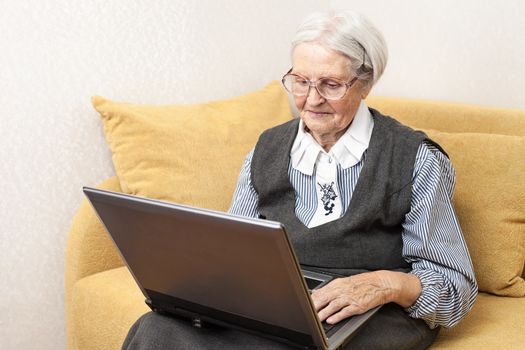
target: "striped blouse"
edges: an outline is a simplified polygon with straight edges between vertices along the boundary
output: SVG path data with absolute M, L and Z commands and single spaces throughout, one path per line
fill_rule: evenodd
M 455 173 L 451 162 L 438 149 L 427 143 L 422 143 L 418 150 L 413 175 L 411 211 L 406 215 L 402 233 L 403 247 L 402 253 L 405 260 L 413 265 L 411 273 L 420 278 L 422 286 L 422 292 L 415 304 L 405 310 L 411 317 L 424 319 L 430 327 L 442 326 L 450 327 L 456 324 L 471 308 L 477 295 L 477 286 L 470 258 L 452 203 L 452 195 L 455 183 Z M 305 175 L 292 167 L 290 162 L 288 174 L 296 195 L 295 212 L 299 220 L 308 226 L 317 208 L 317 196 L 314 176 Z M 229 212 L 238 215 L 250 217 L 258 217 L 258 195 L 252 184 L 250 174 L 253 149 L 244 161 Z M 341 196 L 343 215 L 349 204 L 366 157 L 366 151 L 359 163 L 346 169 L 338 166 L 337 171 L 338 186 Z

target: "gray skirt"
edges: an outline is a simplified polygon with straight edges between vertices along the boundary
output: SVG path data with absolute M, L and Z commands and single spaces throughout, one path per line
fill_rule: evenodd
M 123 350 L 191 349 L 295 349 L 292 346 L 249 333 L 234 329 L 211 325 L 201 328 L 193 327 L 190 322 L 186 320 L 149 312 L 141 317 L 131 328 L 122 346 Z M 435 339 L 440 328 L 430 329 L 424 321 L 411 318 L 398 306 L 394 304 L 386 304 L 379 311 L 343 348 L 348 349 L 372 349 L 376 350 L 411 349 L 427 349 Z

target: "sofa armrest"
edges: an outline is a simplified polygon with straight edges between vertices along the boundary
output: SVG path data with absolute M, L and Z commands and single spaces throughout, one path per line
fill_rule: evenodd
M 125 265 L 88 200 L 85 198 L 81 204 L 72 222 L 68 236 L 65 260 L 65 282 L 66 304 L 70 299 L 70 294 L 73 287 L 77 281 L 87 276 L 104 271 Z M 116 176 L 103 182 L 98 188 L 121 192 L 120 184 Z

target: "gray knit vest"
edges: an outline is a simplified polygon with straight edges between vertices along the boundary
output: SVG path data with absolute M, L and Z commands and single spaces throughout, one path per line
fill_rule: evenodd
M 416 154 L 421 142 L 427 138 L 424 133 L 410 129 L 390 117 L 384 116 L 374 109 L 370 109 L 375 123 L 364 163 L 350 203 L 344 215 L 338 219 L 313 228 L 307 228 L 295 215 L 295 192 L 289 180 L 288 168 L 290 159 L 290 151 L 297 132 L 299 120 L 296 119 L 265 131 L 260 137 L 255 148 L 251 166 L 251 180 L 259 197 L 258 208 L 261 217 L 283 223 L 286 229 L 300 263 L 309 268 L 344 275 L 351 275 L 362 272 L 381 269 L 404 271 L 410 270 L 410 265 L 402 258 L 402 224 L 411 206 L 412 180 Z

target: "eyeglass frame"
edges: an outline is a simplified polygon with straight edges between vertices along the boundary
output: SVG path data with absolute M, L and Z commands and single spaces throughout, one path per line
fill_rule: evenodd
M 313 85 L 320 96 L 327 100 L 339 100 L 343 99 L 348 91 L 354 84 L 358 78 L 357 76 L 351 80 L 345 83 L 343 81 L 336 78 L 322 78 L 315 81 L 312 81 L 300 75 L 291 73 L 293 69 L 293 66 L 281 79 L 282 84 L 286 91 L 290 93 L 295 96 L 301 97 L 309 95 L 310 89 Z M 347 86 L 344 94 L 340 97 L 336 99 L 328 98 L 322 95 L 317 86 L 317 82 L 323 79 L 332 79 L 342 83 Z M 285 82 L 285 78 L 289 75 L 295 76 L 303 78 L 307 81 L 309 86 L 308 89 L 304 95 L 299 95 L 295 94 L 287 89 Z M 365 68 L 366 50 L 362 44 L 358 41 L 356 41 L 359 46 L 363 49 L 363 56 L 362 63 L 360 68 Z
M 281 82 L 286 91 L 290 93 L 295 96 L 299 97 L 308 96 L 312 85 L 316 89 L 317 93 L 322 97 L 327 100 L 339 100 L 343 99 L 346 95 L 349 89 L 354 85 L 358 78 L 357 76 L 349 81 L 345 82 L 336 78 L 331 78 L 327 77 L 319 79 L 315 81 L 312 81 L 300 75 L 292 73 L 293 67 L 282 77 Z M 346 90 L 342 96 L 338 98 L 329 98 L 323 95 L 319 90 L 317 86 L 318 82 L 324 79 L 331 79 L 340 83 L 346 86 Z M 309 84 L 308 89 L 304 95 L 298 95 L 291 91 L 286 87 L 285 80 L 287 76 L 292 76 L 299 77 L 305 80 Z

